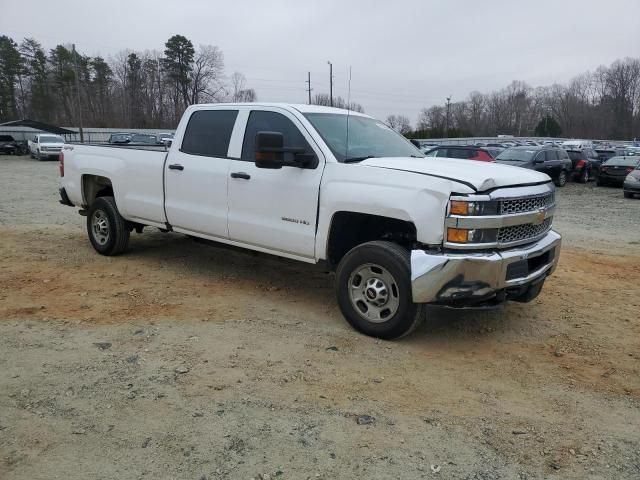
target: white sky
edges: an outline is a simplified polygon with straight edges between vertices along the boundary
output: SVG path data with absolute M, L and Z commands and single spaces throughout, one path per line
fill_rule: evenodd
M 38 39 L 46 48 L 74 42 L 80 53 L 108 57 L 123 49 L 163 51 L 166 40 L 173 34 L 183 34 L 195 44 L 217 45 L 224 51 L 227 74 L 242 71 L 261 101 L 307 102 L 306 79 L 310 70 L 314 93 L 328 92 L 328 59 L 334 64 L 334 95 L 347 96 L 349 65 L 352 69 L 351 99 L 363 105 L 367 113 L 383 119 L 393 113 L 407 115 L 414 124 L 422 107 L 442 103 L 450 94 L 453 101 L 465 98 L 471 90 L 488 91 L 503 87 L 513 80 L 522 80 L 534 86 L 563 82 L 578 74 L 627 56 L 640 56 L 640 0 L 439 0 L 318 0 L 221 1 L 213 0 L 145 0 L 73 1 L 13 0 L 5 2 L 0 20 L 0 31 L 20 42 L 26 35 Z

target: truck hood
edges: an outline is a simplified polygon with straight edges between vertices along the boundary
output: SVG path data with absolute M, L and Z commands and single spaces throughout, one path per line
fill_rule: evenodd
M 518 167 L 470 160 L 432 158 L 390 157 L 383 158 L 373 158 L 362 161 L 360 165 L 379 168 L 398 170 L 452 180 L 470 187 L 478 192 L 500 187 L 545 183 L 551 180 L 546 174 Z

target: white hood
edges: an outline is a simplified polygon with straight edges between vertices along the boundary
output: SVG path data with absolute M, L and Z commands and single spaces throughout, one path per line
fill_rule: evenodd
M 372 158 L 363 161 L 359 164 L 364 166 L 385 168 L 436 176 L 458 181 L 464 184 L 472 185 L 479 192 L 499 187 L 541 183 L 550 181 L 549 175 L 532 170 L 489 162 L 455 159 L 429 157 L 421 158 L 400 157 Z

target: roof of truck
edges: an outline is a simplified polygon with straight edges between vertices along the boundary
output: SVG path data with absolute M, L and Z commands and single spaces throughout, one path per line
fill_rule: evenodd
M 195 104 L 194 107 L 217 107 L 224 106 L 235 107 L 240 106 L 263 107 L 269 107 L 292 108 L 297 110 L 302 113 L 327 113 L 356 115 L 359 116 L 369 117 L 369 115 L 357 112 L 339 108 L 316 105 L 285 103 L 276 103 L 255 102 L 251 103 L 225 103 L 203 104 Z

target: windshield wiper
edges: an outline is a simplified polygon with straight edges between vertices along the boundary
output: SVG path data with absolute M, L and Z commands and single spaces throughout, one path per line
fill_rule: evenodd
M 345 158 L 343 161 L 343 163 L 353 163 L 358 162 L 371 158 L 377 158 L 373 155 L 367 155 L 369 156 L 351 157 Z

